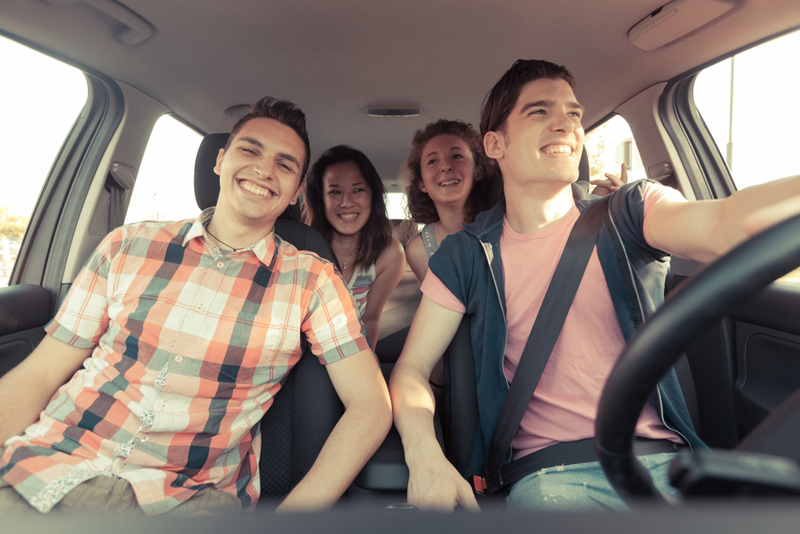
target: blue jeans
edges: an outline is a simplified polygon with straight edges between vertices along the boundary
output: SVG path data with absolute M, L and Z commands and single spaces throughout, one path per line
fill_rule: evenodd
M 508 508 L 532 511 L 566 511 L 589 512 L 605 510 L 627 511 L 628 507 L 617 494 L 608 481 L 598 461 L 564 466 L 558 466 L 542 469 L 525 477 L 512 486 L 506 501 Z M 669 484 L 668 477 L 669 464 L 677 455 L 673 453 L 659 453 L 639 457 L 640 462 L 648 469 L 656 487 L 663 492 L 678 498 L 681 494 Z

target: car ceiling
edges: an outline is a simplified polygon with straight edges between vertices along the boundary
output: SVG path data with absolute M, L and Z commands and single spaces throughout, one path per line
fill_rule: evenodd
M 364 151 L 374 163 L 391 191 L 399 191 L 395 181 L 415 130 L 439 118 L 461 118 L 477 125 L 481 100 L 506 69 L 518 58 L 540 58 L 567 65 L 578 81 L 578 98 L 587 108 L 584 125 L 594 124 L 639 91 L 756 41 L 800 25 L 800 3 L 796 0 L 739 0 L 728 13 L 676 41 L 646 53 L 628 42 L 628 29 L 663 4 L 665 0 L 506 0 L 502 2 L 474 0 L 339 0 L 123 0 L 123 4 L 148 21 L 154 30 L 150 38 L 133 46 L 114 38 L 115 21 L 89 4 L 94 0 L 47 0 L 62 7 L 39 0 L 4 0 L 0 13 L 0 29 L 39 48 L 132 85 L 169 107 L 179 116 L 205 133 L 228 131 L 235 120 L 223 114 L 225 108 L 271 95 L 294 100 L 307 114 L 313 158 L 332 145 L 346 143 Z M 378 118 L 366 116 L 365 107 L 420 106 L 423 112 L 416 118 Z

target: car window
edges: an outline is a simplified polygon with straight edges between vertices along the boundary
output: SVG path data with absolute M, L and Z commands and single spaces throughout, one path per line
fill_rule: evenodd
M 386 205 L 388 217 L 391 219 L 406 219 L 407 200 L 405 192 L 389 192 L 386 196 Z
M 0 37 L 0 71 L 4 80 L 0 87 L 0 151 L 3 155 L 3 170 L 0 174 L 0 287 L 6 287 L 19 249 L 35 205 L 55 159 L 72 127 L 87 101 L 88 93 L 86 78 L 81 71 L 8 39 Z
M 800 174 L 800 159 L 796 156 L 800 141 L 800 108 L 797 104 L 797 88 L 800 83 L 800 66 L 785 59 L 800 57 L 800 32 L 795 32 L 763 44 L 705 69 L 697 76 L 693 88 L 693 99 L 725 162 L 738 189 L 793 175 Z M 780 279 L 780 281 L 800 285 L 800 268 Z
M 628 182 L 647 177 L 641 158 L 630 128 L 626 120 L 617 114 L 586 134 L 584 147 L 589 157 L 591 180 L 603 179 L 605 174 L 609 173 L 619 176 L 622 162 L 626 163 L 628 170 Z
M 195 131 L 169 115 L 164 115 L 156 122 L 147 145 L 134 187 L 125 220 L 125 224 L 146 220 L 177 220 L 197 217 L 199 211 L 194 194 L 194 168 L 195 160 L 202 136 Z
M 797 62 L 786 59 L 800 57 L 800 32 L 795 32 L 753 48 L 703 70 L 696 78 L 693 89 L 694 102 L 716 143 L 738 189 L 800 173 L 800 159 L 796 155 L 800 142 L 800 108 L 797 104 L 797 88 L 800 83 L 800 67 Z

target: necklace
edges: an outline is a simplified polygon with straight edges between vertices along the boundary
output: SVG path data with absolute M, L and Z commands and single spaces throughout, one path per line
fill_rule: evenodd
M 236 251 L 243 250 L 241 248 L 237 249 L 226 243 L 217 237 L 211 232 L 209 227 L 207 226 L 206 225 L 206 230 L 210 236 L 214 238 L 217 241 L 226 247 L 230 248 L 233 252 L 238 252 Z
M 342 271 L 343 273 L 346 269 L 348 264 L 355 254 L 356 251 L 354 250 L 345 262 L 343 263 L 342 267 Z

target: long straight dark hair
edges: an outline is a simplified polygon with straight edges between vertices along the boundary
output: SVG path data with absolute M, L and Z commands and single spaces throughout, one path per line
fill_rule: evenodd
M 333 236 L 333 228 L 325 215 L 324 190 L 323 177 L 328 167 L 335 164 L 351 162 L 357 166 L 362 177 L 369 187 L 371 192 L 370 216 L 360 231 L 358 241 L 354 266 L 361 265 L 368 266 L 376 263 L 380 255 L 391 244 L 392 234 L 392 226 L 387 215 L 384 197 L 386 189 L 375 167 L 363 152 L 345 145 L 337 145 L 325 151 L 311 166 L 305 185 L 304 200 L 307 224 L 316 230 L 330 243 Z

